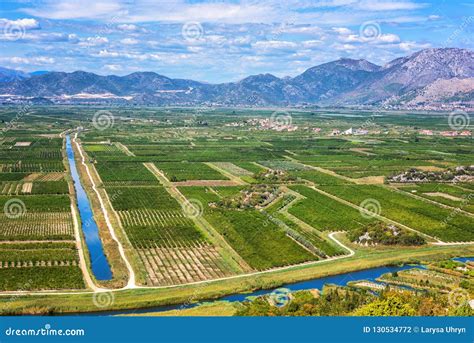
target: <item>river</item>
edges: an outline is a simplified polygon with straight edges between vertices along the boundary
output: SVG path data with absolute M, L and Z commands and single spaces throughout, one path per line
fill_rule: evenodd
M 76 164 L 70 136 L 66 135 L 66 150 L 72 178 L 73 178 L 79 212 L 81 220 L 81 225 L 85 240 L 89 253 L 91 264 L 91 268 L 94 275 L 97 280 L 108 280 L 112 279 L 112 273 L 103 249 L 102 242 L 99 236 L 99 231 L 96 223 L 94 219 L 90 203 L 86 193 L 81 183 Z
M 420 268 L 425 269 L 426 267 L 420 264 L 411 264 L 409 265 L 379 267 L 373 268 L 331 276 L 323 277 L 301 282 L 286 284 L 274 289 L 259 290 L 249 293 L 243 293 L 235 294 L 211 300 L 198 302 L 191 302 L 183 304 L 169 305 L 165 305 L 147 308 L 123 310 L 117 310 L 89 313 L 81 313 L 76 315 L 94 316 L 95 315 L 102 316 L 132 314 L 141 314 L 162 312 L 166 311 L 192 308 L 200 305 L 205 302 L 223 301 L 236 302 L 241 302 L 251 297 L 259 296 L 271 293 L 277 289 L 281 288 L 285 288 L 291 291 L 317 289 L 321 290 L 325 284 L 332 284 L 341 286 L 345 286 L 352 281 L 366 280 L 378 283 L 376 279 L 386 273 L 390 273 L 403 270 L 415 268 Z M 460 257 L 454 260 L 466 261 L 474 259 L 474 257 Z

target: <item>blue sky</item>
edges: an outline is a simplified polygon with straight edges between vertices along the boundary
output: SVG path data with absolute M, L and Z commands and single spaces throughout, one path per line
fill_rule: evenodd
M 152 71 L 174 78 L 187 78 L 210 82 L 235 81 L 251 74 L 270 73 L 280 77 L 297 75 L 310 67 L 343 57 L 362 58 L 381 64 L 424 48 L 437 47 L 457 47 L 473 49 L 474 43 L 474 5 L 473 1 L 353 0 L 212 1 L 102 0 L 0 0 L 0 66 L 27 71 L 44 70 L 67 71 L 83 70 L 105 75 L 109 74 L 124 75 L 137 71 Z

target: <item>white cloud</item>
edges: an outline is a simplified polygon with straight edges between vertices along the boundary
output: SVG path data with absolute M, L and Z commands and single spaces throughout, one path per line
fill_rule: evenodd
M 390 34 L 382 34 L 378 37 L 375 40 L 376 43 L 393 43 L 400 42 L 400 38 L 398 35 L 392 34 L 388 33 Z
M 106 49 L 102 50 L 99 50 L 101 51 L 97 54 L 92 55 L 94 56 L 103 58 L 107 58 L 112 57 L 112 58 L 116 57 L 120 57 L 120 54 L 117 52 L 113 52 L 109 51 Z
M 251 45 L 255 48 L 258 49 L 290 49 L 298 47 L 296 46 L 298 45 L 294 42 L 288 41 L 268 40 L 270 41 L 259 41 Z
M 117 29 L 121 30 L 122 31 L 134 32 L 139 30 L 138 26 L 133 24 L 119 24 L 121 25 L 117 25 Z
M 124 6 L 117 1 L 113 0 L 59 0 L 57 1 L 49 1 L 38 6 L 35 8 L 23 8 L 24 12 L 34 16 L 52 19 L 64 19 L 95 18 L 110 18 L 119 13 L 123 13 L 125 10 Z
M 43 56 L 37 56 L 35 57 L 1 57 L 0 60 L 1 61 L 8 63 L 15 64 L 20 64 L 39 65 L 53 64 L 55 63 L 55 59 L 51 57 Z
M 125 38 L 121 40 L 120 39 L 120 43 L 121 43 L 125 45 L 135 45 L 139 43 L 139 41 L 135 39 L 131 38 Z
M 332 48 L 339 51 L 349 51 L 356 50 L 357 48 L 356 46 L 349 44 L 345 44 L 335 43 L 331 45 Z
M 352 34 L 352 30 L 349 29 L 344 27 L 333 27 L 332 30 L 337 33 L 341 35 L 348 35 Z
M 361 1 L 357 4 L 357 8 L 369 11 L 390 11 L 409 10 L 413 10 L 422 8 L 426 7 L 426 4 L 412 2 L 410 1 L 390 1 L 370 0 L 365 1 Z
M 319 27 L 310 25 L 293 25 L 283 24 L 273 30 L 273 33 L 284 33 L 301 34 L 310 35 L 321 34 L 323 30 Z
M 382 33 L 374 37 L 366 37 L 356 34 L 352 33 L 348 35 L 340 35 L 337 37 L 339 42 L 348 43 L 369 43 L 374 44 L 395 43 L 400 42 L 400 38 L 397 34 L 388 33 L 384 34 Z
M 18 27 L 24 30 L 27 30 L 40 29 L 40 25 L 38 21 L 34 19 L 30 18 L 19 19 L 15 20 L 10 20 L 2 18 L 0 18 L 0 27 L 3 28 L 7 29 L 9 27 Z
M 409 52 L 410 51 L 418 50 L 423 49 L 430 48 L 431 46 L 431 44 L 427 43 L 420 43 L 409 41 L 400 43 L 397 45 L 400 50 Z
M 250 36 L 240 36 L 242 37 L 238 37 L 229 40 L 229 44 L 234 45 L 246 45 L 250 44 L 252 39 L 251 38 Z
M 113 72 L 122 70 L 122 67 L 120 65 L 114 64 L 106 64 L 105 67 L 108 70 L 113 71 L 115 71 Z
M 107 37 L 97 36 L 93 37 L 88 37 L 80 42 L 79 45 L 84 46 L 100 46 L 109 43 L 109 41 Z
M 441 16 L 439 15 L 429 15 L 428 18 L 428 20 L 433 21 L 441 19 Z
M 54 42 L 66 42 L 77 43 L 78 40 L 76 35 L 72 34 L 56 33 L 57 32 L 45 33 L 32 33 L 19 29 L 21 30 L 14 30 L 10 31 L 8 30 L 0 31 L 0 41 L 18 41 L 35 43 Z
M 324 43 L 320 40 L 309 40 L 301 42 L 302 47 L 307 48 L 312 48 L 321 46 L 322 43 Z

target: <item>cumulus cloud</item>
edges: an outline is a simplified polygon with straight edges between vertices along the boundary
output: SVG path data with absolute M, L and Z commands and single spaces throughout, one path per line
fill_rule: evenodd
M 123 68 L 119 65 L 115 64 L 106 64 L 104 67 L 108 70 L 109 70 L 114 72 L 119 71 Z
M 356 50 L 357 48 L 356 46 L 349 44 L 345 44 L 335 43 L 331 45 L 331 49 L 332 48 L 339 51 L 349 51 Z
M 2 57 L 1 56 L 0 61 L 13 64 L 18 64 L 25 65 L 23 64 L 34 65 L 42 65 L 53 64 L 55 63 L 55 59 L 51 57 L 46 56 L 26 57 L 18 57 L 14 56 L 16 57 Z
M 113 0 L 59 0 L 57 1 L 49 1 L 38 6 L 30 8 L 23 9 L 24 12 L 37 17 L 53 19 L 64 19 L 95 18 L 110 18 L 119 13 L 124 13 L 125 9 L 124 5 L 117 1 Z
M 305 48 L 312 48 L 322 46 L 320 45 L 324 42 L 320 40 L 308 40 L 306 41 L 301 42 L 301 46 Z
M 411 41 L 405 41 L 407 42 L 402 42 L 397 45 L 399 49 L 406 52 L 429 48 L 431 47 L 431 44 L 427 43 L 419 43 Z
M 4 32 L 0 31 L 0 41 L 15 41 L 17 40 L 22 42 L 37 43 L 45 43 L 64 42 L 77 43 L 79 38 L 74 34 L 69 34 L 53 32 L 49 33 L 31 33 L 27 31 L 19 30 L 11 31 L 5 30 Z
M 355 6 L 361 9 L 372 11 L 392 11 L 409 10 L 413 10 L 423 8 L 427 6 L 427 5 L 423 3 L 419 3 L 408 1 L 389 1 L 371 0 L 362 1 L 358 2 Z
M 120 39 L 120 43 L 126 45 L 135 45 L 139 43 L 139 41 L 135 39 L 131 38 L 125 38 L 121 40 Z
M 341 35 L 348 35 L 352 34 L 352 30 L 349 29 L 345 27 L 333 27 L 332 30 L 337 33 Z
M 28 18 L 19 19 L 15 20 L 11 20 L 3 18 L 0 18 L 0 28 L 15 27 L 20 27 L 24 29 L 25 30 L 29 30 L 40 29 L 40 25 L 38 21 L 36 19 Z
M 251 45 L 255 48 L 264 50 L 267 49 L 292 49 L 297 47 L 297 43 L 289 41 L 270 40 L 266 41 L 258 41 Z
M 137 25 L 131 24 L 121 24 L 116 26 L 118 30 L 132 32 L 139 31 L 139 27 Z
M 0 19 L 0 42 L 8 41 L 8 48 L 18 53 L 13 66 L 35 62 L 48 63 L 46 59 L 34 59 L 29 55 L 39 53 L 57 61 L 56 71 L 77 68 L 99 72 L 104 68 L 112 72 L 123 73 L 139 70 L 161 70 L 165 75 L 185 77 L 196 75 L 207 81 L 226 81 L 240 75 L 263 72 L 287 74 L 342 57 L 364 58 L 380 64 L 431 45 L 438 46 L 445 44 L 445 38 L 430 31 L 434 26 L 444 28 L 451 24 L 448 10 L 439 17 L 438 8 L 422 0 L 289 0 L 283 1 L 271 0 L 199 1 L 177 0 L 170 1 L 128 0 L 46 0 L 28 3 L 28 7 L 2 14 L 6 19 Z M 182 33 L 183 25 L 197 22 L 203 27 L 202 37 L 195 40 L 185 40 Z M 366 22 L 375 22 L 381 29 L 368 38 L 359 28 Z M 20 25 L 20 29 L 6 35 L 1 28 L 6 25 Z M 25 12 L 39 18 L 48 18 L 52 20 L 25 18 Z M 173 64 L 176 68 L 167 68 Z
M 80 41 L 79 45 L 84 46 L 100 46 L 109 43 L 109 41 L 107 37 L 97 36 L 93 37 L 88 37 Z

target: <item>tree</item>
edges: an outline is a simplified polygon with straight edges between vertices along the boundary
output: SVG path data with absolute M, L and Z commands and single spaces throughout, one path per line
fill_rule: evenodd
M 354 315 L 359 316 L 412 316 L 416 315 L 416 311 L 412 308 L 410 304 L 404 302 L 399 296 L 395 295 L 390 295 L 383 299 L 379 299 L 375 301 L 360 308 L 354 312 Z

